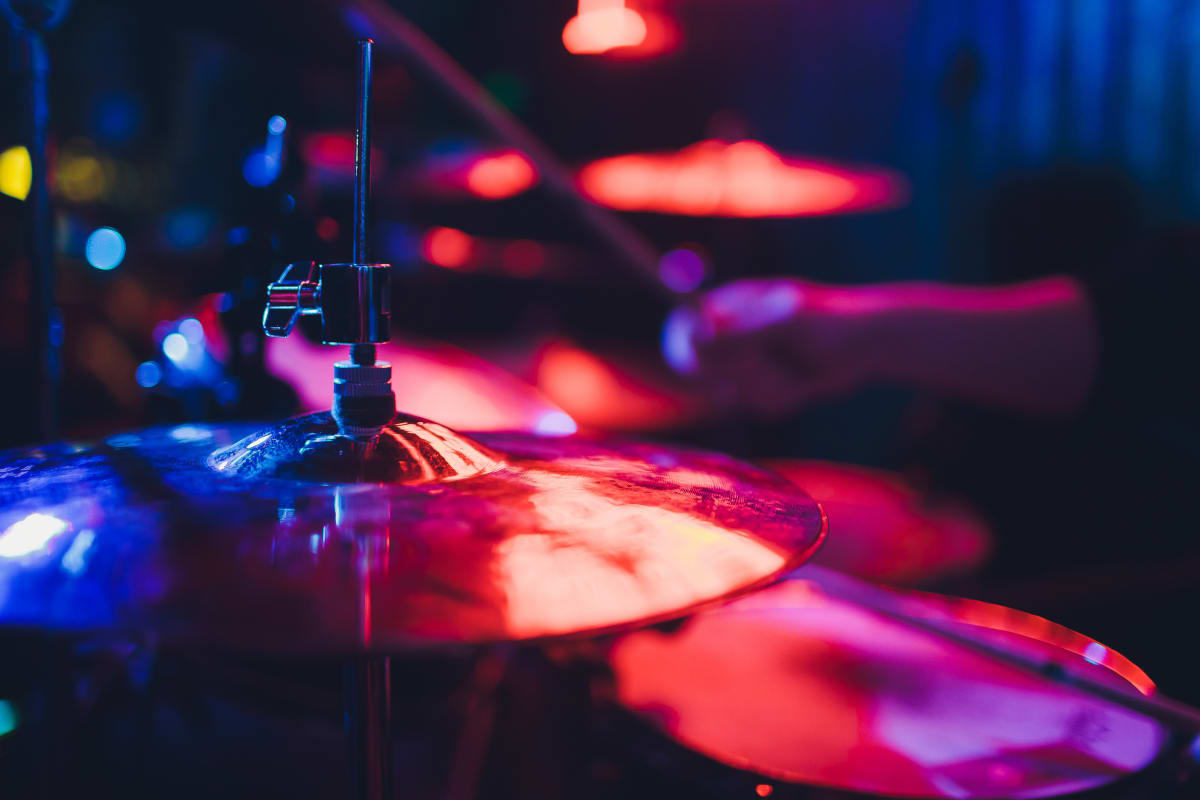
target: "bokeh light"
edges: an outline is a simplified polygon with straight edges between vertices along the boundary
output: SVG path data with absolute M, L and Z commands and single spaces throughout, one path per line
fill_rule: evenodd
M 459 230 L 443 227 L 430 230 L 425 236 L 422 247 L 423 256 L 432 264 L 453 269 L 462 269 L 469 266 L 474 252 L 474 243 L 471 236 Z
M 107 271 L 116 268 L 123 260 L 126 253 L 126 246 L 124 238 L 118 231 L 110 227 L 102 227 L 95 230 L 88 236 L 85 247 L 85 256 L 88 263 L 94 268 Z
M 567 50 L 574 54 L 600 54 L 616 48 L 637 46 L 645 40 L 647 32 L 646 22 L 638 12 L 625 6 L 624 0 L 580 0 L 578 14 L 569 20 L 563 30 L 562 41 Z
M 536 181 L 536 172 L 528 160 L 520 152 L 511 151 L 500 154 L 484 156 L 471 165 L 466 177 L 467 188 L 477 196 L 488 199 L 500 199 L 516 195 L 532 187 Z
M 248 155 L 243 164 L 243 177 L 250 186 L 263 187 L 270 185 L 278 176 L 280 172 L 280 162 L 278 158 L 273 158 L 264 150 L 255 150 Z
M 683 293 L 692 291 L 698 288 L 704 280 L 706 271 L 704 261 L 695 251 L 687 248 L 680 248 L 670 251 L 663 255 L 659 264 L 659 275 L 663 284 L 674 291 Z
M 0 736 L 4 736 L 16 729 L 19 723 L 19 716 L 14 705 L 8 701 L 0 700 Z
M 135 373 L 135 379 L 139 386 L 146 388 L 152 388 L 156 386 L 161 382 L 162 376 L 162 369 L 155 361 L 147 361 L 139 364 Z
M 163 353 L 173 362 L 177 364 L 181 364 L 187 360 L 190 348 L 190 344 L 185 336 L 177 331 L 169 334 L 163 339 L 162 346 Z
M 28 150 L 23 146 L 14 146 L 0 153 L 0 193 L 21 200 L 25 200 L 31 187 L 32 175 L 31 159 Z

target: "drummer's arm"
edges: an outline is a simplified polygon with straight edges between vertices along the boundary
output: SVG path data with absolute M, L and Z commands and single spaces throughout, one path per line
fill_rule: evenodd
M 1059 414 L 1077 410 L 1086 400 L 1098 369 L 1099 334 L 1087 293 L 1081 284 L 1068 277 L 1054 277 L 1010 286 L 964 287 L 938 283 L 912 282 L 851 286 L 821 285 L 788 278 L 737 281 L 707 294 L 694 309 L 678 311 L 668 323 L 665 340 L 667 360 L 764 413 L 788 410 L 816 397 L 837 395 L 868 383 L 888 383 L 960 396 L 987 405 L 1032 413 Z
M 867 308 L 865 324 L 874 330 L 864 356 L 869 374 L 877 380 L 953 394 L 989 405 L 1036 413 L 1067 413 L 1082 407 L 1094 382 L 1098 368 L 1099 334 L 1085 288 L 1072 278 L 1056 277 L 1011 286 L 978 288 L 932 283 L 902 283 L 871 286 L 858 289 Z

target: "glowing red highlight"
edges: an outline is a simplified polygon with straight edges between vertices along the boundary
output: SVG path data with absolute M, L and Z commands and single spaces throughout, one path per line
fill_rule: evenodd
M 463 269 L 470 266 L 475 248 L 472 237 L 456 228 L 433 228 L 425 235 L 422 245 L 422 252 L 427 261 L 433 264 L 453 269 Z
M 758 784 L 755 788 L 756 795 L 764 798 L 771 795 L 773 791 L 773 787 L 768 784 Z
M 902 204 L 907 198 L 907 184 L 897 173 L 879 169 L 852 169 L 818 161 L 787 158 L 760 142 L 747 140 L 730 143 L 708 139 L 674 153 L 632 154 L 601 159 L 584 167 L 579 176 L 581 187 L 592 199 L 604 205 L 626 211 L 646 211 L 695 216 L 750 217 L 780 217 L 818 215 L 882 209 Z
M 644 19 L 638 12 L 626 7 L 624 0 L 580 0 L 577 15 L 569 20 L 563 30 L 562 39 L 567 50 L 574 54 L 600 54 L 616 48 L 637 46 L 644 42 L 647 34 L 647 27 Z
M 379 359 L 392 365 L 398 409 L 464 430 L 518 430 L 555 434 L 573 433 L 575 429 L 574 421 L 535 389 L 512 374 L 463 350 L 442 343 L 422 346 L 394 341 L 379 345 Z M 266 343 L 266 366 L 272 374 L 284 380 L 297 391 L 302 409 L 308 411 L 328 409 L 334 399 L 330 377 L 334 362 L 343 357 L 336 349 L 310 343 L 299 335 L 283 338 L 269 338 Z
M 545 347 L 538 357 L 535 369 L 535 383 L 542 392 L 583 426 L 612 430 L 641 430 L 662 429 L 685 424 L 699 415 L 701 406 L 682 388 L 673 384 L 667 375 L 656 373 L 644 365 L 620 364 L 564 342 L 553 342 Z
M 537 178 L 536 172 L 528 160 L 520 152 L 510 151 L 501 154 L 482 157 L 469 167 L 466 177 L 466 185 L 469 191 L 478 196 L 489 199 L 502 199 L 524 192 L 533 186 Z
M 355 137 L 353 133 L 330 132 L 311 134 L 304 139 L 301 148 L 301 154 L 305 162 L 311 166 L 331 173 L 352 176 L 355 170 Z M 383 160 L 378 148 L 372 147 L 372 159 L 374 164 L 382 166 Z
M 319 238 L 327 242 L 333 241 L 337 238 L 340 231 L 340 227 L 337 221 L 329 217 L 323 217 L 316 222 L 316 232 Z
M 500 255 L 501 265 L 505 271 L 516 277 L 533 277 L 542 271 L 546 263 L 546 257 L 545 248 L 537 242 L 530 240 L 516 240 L 504 246 Z

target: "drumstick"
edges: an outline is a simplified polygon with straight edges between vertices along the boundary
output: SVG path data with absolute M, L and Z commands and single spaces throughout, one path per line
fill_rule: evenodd
M 822 592 L 840 600 L 856 605 L 977 653 L 993 661 L 1003 663 L 1039 677 L 1136 712 L 1177 730 L 1195 734 L 1200 733 L 1200 709 L 1161 695 L 1144 695 L 1131 688 L 1126 689 L 1100 682 L 1055 659 L 1042 659 L 1013 651 L 1001 645 L 983 640 L 934 620 L 914 616 L 903 609 L 897 599 L 871 584 L 831 570 L 810 564 L 795 571 L 794 576 L 814 579 Z
M 627 263 L 650 288 L 673 304 L 683 296 L 669 288 L 659 277 L 659 252 L 645 237 L 615 214 L 593 202 L 581 193 L 572 174 L 534 134 L 493 98 L 488 91 L 416 26 L 397 12 L 376 0 L 350 0 L 344 16 L 357 35 L 373 37 L 379 45 L 398 52 L 444 92 L 477 122 L 508 145 L 522 152 L 534 164 L 545 186 L 569 205 L 581 221 Z

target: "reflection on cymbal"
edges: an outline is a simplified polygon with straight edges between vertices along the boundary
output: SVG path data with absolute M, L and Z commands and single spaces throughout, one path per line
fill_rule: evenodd
M 813 460 L 769 459 L 758 462 L 792 481 L 816 499 L 835 523 L 837 535 L 817 554 L 816 562 L 862 578 L 894 584 L 913 585 L 966 572 L 982 565 L 991 550 L 991 534 L 985 522 L 964 503 L 928 499 L 895 473 L 853 465 Z
M 792 579 L 724 607 L 699 614 L 677 633 L 635 632 L 619 639 L 611 655 L 621 702 L 651 720 L 677 741 L 723 762 L 779 780 L 879 794 L 939 798 L 1014 798 L 1056 796 L 1104 785 L 1147 766 L 1165 742 L 1165 730 L 1146 718 L 1005 666 L 822 592 L 822 568 L 799 569 Z M 905 604 L 914 615 L 934 617 L 1020 651 L 1066 663 L 1097 679 L 1150 691 L 1154 686 L 1139 668 L 1101 644 L 1040 618 L 985 603 L 914 594 Z
M 439 424 L 400 415 L 367 447 L 369 472 L 349 476 L 325 468 L 356 463 L 329 414 L 303 416 L 269 428 L 189 425 L 124 434 L 93 446 L 56 445 L 3 454 L 0 467 L 0 627 L 26 626 L 51 631 L 134 631 L 172 641 L 273 652 L 378 653 L 617 630 L 666 618 L 761 584 L 811 556 L 824 536 L 824 519 L 817 504 L 778 476 L 719 455 L 639 444 L 544 438 L 520 434 L 481 434 L 471 440 Z

